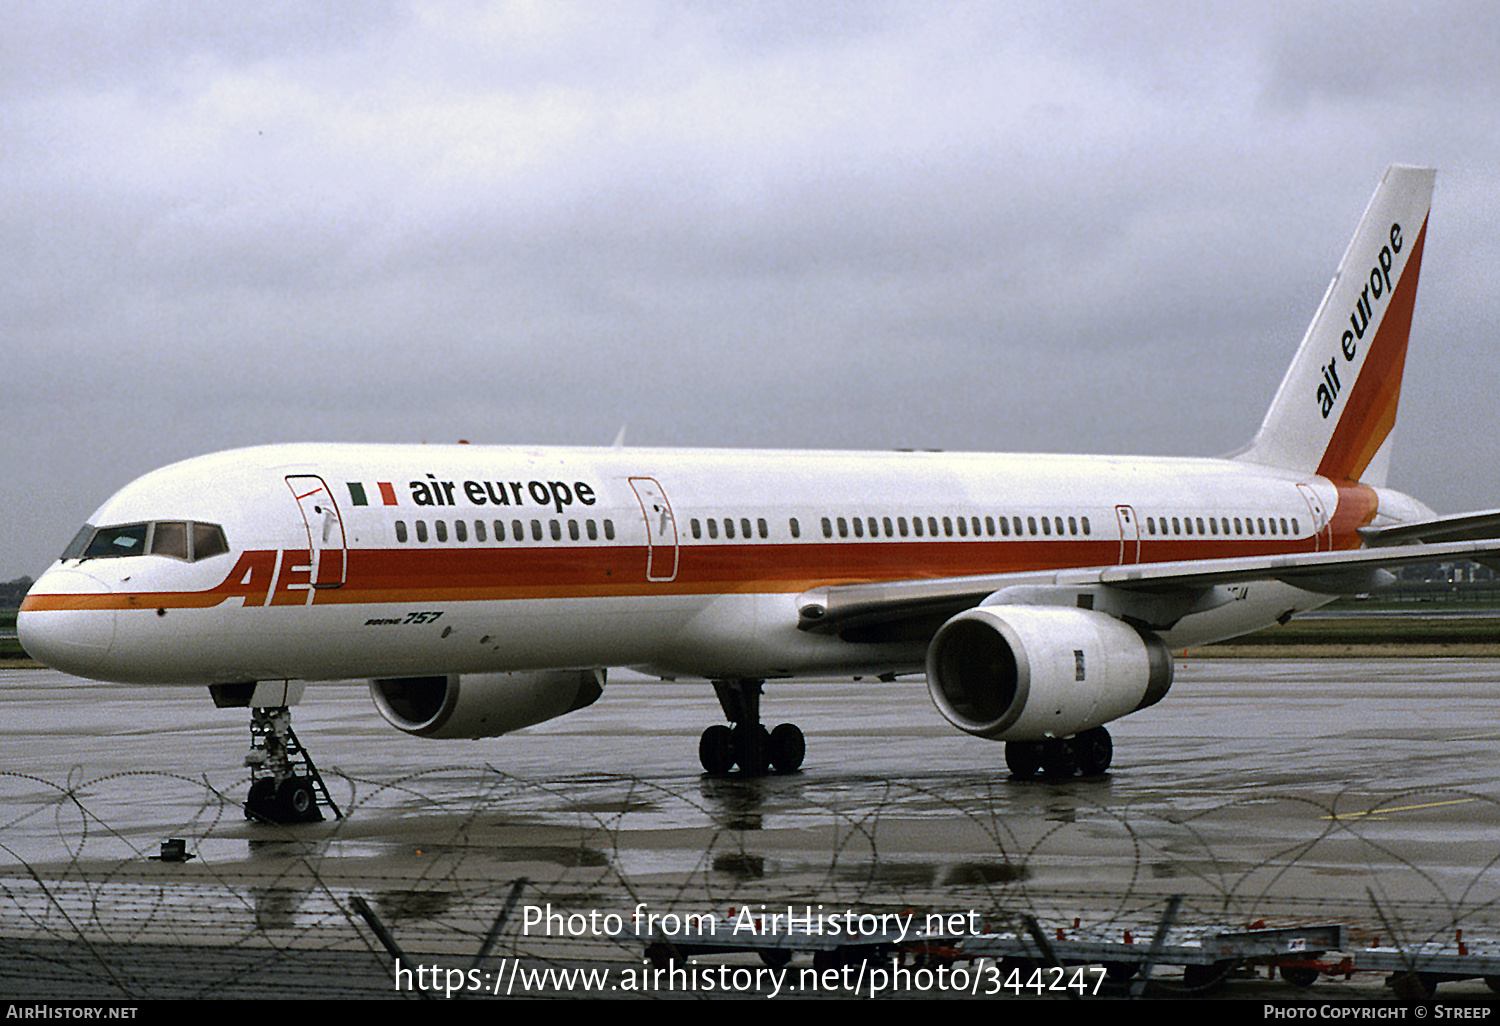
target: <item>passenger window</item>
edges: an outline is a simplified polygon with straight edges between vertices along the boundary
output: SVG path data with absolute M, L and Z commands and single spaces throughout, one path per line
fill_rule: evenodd
M 1045 516 L 1041 518 L 1042 533 L 1047 536 L 1051 536 L 1051 527 L 1049 519 Z
M 751 525 L 748 518 L 743 518 L 740 520 L 741 534 L 742 537 L 749 539 L 753 537 Z
M 724 518 L 724 532 L 726 540 L 733 540 L 735 537 L 735 521 L 731 518 Z
M 691 534 L 694 539 L 700 539 L 702 538 L 700 521 L 696 518 L 691 518 L 690 523 L 690 528 Z
M 586 520 L 586 530 L 587 536 L 590 541 L 596 541 L 598 536 L 596 524 L 592 519 Z
M 543 540 L 543 528 L 540 519 L 533 519 L 531 522 L 531 532 L 533 540 L 539 542 Z
M 401 543 L 406 543 L 408 539 L 407 527 L 404 521 L 398 520 L 395 523 L 396 539 Z
M 894 537 L 895 535 L 894 526 L 891 517 L 884 517 L 883 522 L 884 532 L 886 537 Z
M 710 539 L 717 539 L 719 534 L 718 529 L 718 521 L 714 519 L 709 519 L 707 522 L 708 535 Z
M 962 537 L 967 537 L 967 525 L 965 517 L 958 517 L 957 522 L 958 534 Z
M 504 522 L 500 520 L 493 521 L 494 535 L 495 542 L 504 542 L 506 539 L 506 534 Z
M 822 517 L 821 520 L 822 531 L 825 538 L 832 538 L 833 532 L 831 522 L 828 517 Z
M 905 516 L 897 518 L 897 525 L 899 536 L 904 538 L 908 536 L 908 524 Z
M 482 543 L 486 541 L 486 528 L 485 523 L 481 520 L 476 520 L 474 524 L 475 534 L 476 541 Z
M 937 518 L 932 516 L 928 516 L 927 521 L 930 537 L 937 537 L 938 533 L 938 527 Z
M 757 520 L 759 535 L 762 539 L 767 539 L 769 535 L 768 525 L 765 519 L 761 518 Z
M 855 537 L 862 538 L 864 535 L 863 521 L 858 516 L 852 519 L 853 525 L 853 530 Z
M 794 539 L 800 539 L 800 525 L 797 518 L 789 518 L 789 530 L 790 536 Z
M 946 516 L 942 518 L 943 528 L 943 532 L 946 537 L 953 537 L 953 529 L 950 517 Z
M 454 525 L 456 542 L 467 542 L 467 526 L 465 521 L 457 520 Z
M 1035 517 L 1028 517 L 1027 522 L 1028 534 L 1032 536 L 1037 536 L 1037 525 Z
M 415 523 L 417 537 L 418 541 L 424 543 L 428 541 L 428 531 L 425 521 L 420 520 Z
M 840 538 L 848 538 L 848 527 L 846 519 L 842 517 L 837 518 L 838 533 Z
M 561 525 L 559 521 L 554 519 L 549 521 L 549 533 L 553 541 L 560 541 L 562 537 Z
M 524 525 L 520 520 L 513 520 L 511 525 L 512 529 L 512 537 L 514 541 L 521 542 L 525 540 Z
M 580 541 L 580 530 L 577 520 L 568 520 L 568 532 L 571 541 Z
M 612 519 L 604 519 L 604 531 L 606 540 L 615 540 L 615 530 Z
M 1291 523 L 1292 530 L 1291 532 L 1294 536 L 1300 534 L 1300 530 L 1299 523 L 1297 518 L 1292 518 Z
M 913 532 L 916 537 L 923 537 L 924 533 L 923 521 L 921 517 L 913 517 L 912 522 Z
M 437 542 L 447 542 L 447 526 L 445 521 L 439 520 L 434 525 Z
M 1000 535 L 1007 537 L 1011 536 L 1009 519 L 1003 516 L 998 518 L 999 523 Z

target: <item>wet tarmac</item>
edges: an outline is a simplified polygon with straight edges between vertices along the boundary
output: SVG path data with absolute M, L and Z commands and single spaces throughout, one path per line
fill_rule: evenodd
M 0 673 L 0 938 L 246 947 L 375 950 L 367 929 L 348 912 L 348 896 L 365 893 L 409 951 L 472 955 L 518 877 L 528 880 L 523 904 L 572 912 L 807 907 L 975 912 L 994 922 L 1025 912 L 1046 923 L 1149 936 L 1170 895 L 1184 895 L 1180 922 L 1208 926 L 1340 922 L 1353 942 L 1485 946 L 1500 935 L 1500 659 L 1185 660 L 1162 704 L 1112 725 L 1116 764 L 1105 778 L 1041 784 L 1009 781 L 1000 745 L 954 733 L 934 710 L 921 681 L 769 684 L 762 708 L 767 722 L 796 721 L 808 736 L 807 764 L 793 776 L 709 781 L 697 767 L 697 734 L 720 713 L 707 685 L 614 678 L 595 707 L 504 739 L 424 742 L 386 727 L 360 684 L 312 688 L 293 720 L 347 818 L 298 828 L 250 824 L 241 815 L 249 727 L 243 711 L 214 709 L 203 691 L 101 686 L 35 668 Z M 551 958 L 622 959 L 629 953 L 591 933 L 547 939 Z M 183 837 L 194 860 L 176 865 L 151 859 L 167 837 Z M 31 992 L 0 974 L 0 994 Z M 512 923 L 508 951 L 528 954 Z

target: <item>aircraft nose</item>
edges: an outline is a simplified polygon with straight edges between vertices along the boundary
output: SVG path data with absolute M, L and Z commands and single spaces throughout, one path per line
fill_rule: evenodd
M 96 676 L 114 641 L 116 612 L 97 600 L 110 594 L 111 588 L 102 581 L 78 570 L 56 569 L 46 573 L 32 586 L 17 616 L 17 636 L 24 649 L 34 658 L 58 670 L 84 677 Z

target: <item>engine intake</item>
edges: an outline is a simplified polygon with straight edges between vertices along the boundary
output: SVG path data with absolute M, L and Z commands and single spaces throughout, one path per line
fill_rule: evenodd
M 1156 703 L 1169 691 L 1174 671 L 1170 653 L 1159 637 L 1140 631 L 1104 613 L 1066 607 L 979 606 L 954 616 L 938 630 L 927 651 L 927 677 L 930 694 L 939 711 L 956 727 L 977 736 L 1004 741 L 1068 737 Z
M 600 697 L 606 676 L 603 668 L 467 675 L 454 675 L 373 679 L 369 686 L 375 706 L 388 723 L 409 734 L 436 739 L 494 737 L 549 720 L 591 705 Z

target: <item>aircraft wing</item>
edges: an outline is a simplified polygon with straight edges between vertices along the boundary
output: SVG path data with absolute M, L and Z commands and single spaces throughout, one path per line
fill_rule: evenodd
M 1389 582 L 1388 567 L 1455 559 L 1500 560 L 1500 539 L 1492 538 L 1424 544 L 1387 545 L 1353 550 L 1313 552 L 1205 560 L 1159 562 L 988 575 L 831 585 L 809 590 L 798 597 L 799 629 L 815 633 L 841 633 L 910 622 L 924 625 L 941 620 L 1007 590 L 1018 604 L 1074 604 L 1080 594 L 1088 595 L 1095 608 L 1165 630 L 1184 615 L 1215 604 L 1209 596 L 1218 586 L 1273 579 L 1315 593 L 1336 595 L 1366 592 Z M 1482 517 L 1500 518 L 1500 513 L 1468 515 L 1476 520 L 1467 529 L 1477 529 Z
M 1388 546 L 1422 542 L 1433 543 L 1500 538 L 1500 510 L 1487 510 L 1442 516 L 1423 521 L 1404 523 L 1382 528 L 1370 527 L 1359 528 L 1359 533 L 1369 546 Z

